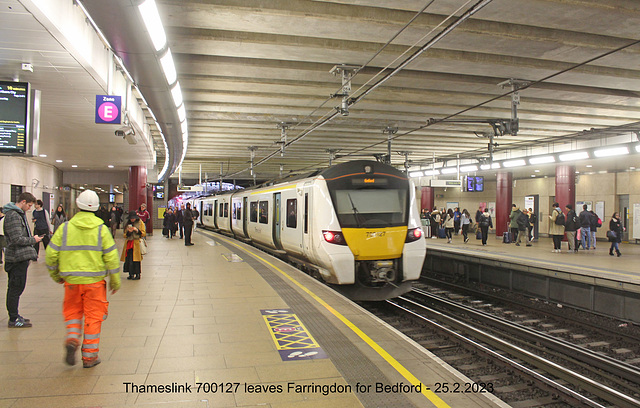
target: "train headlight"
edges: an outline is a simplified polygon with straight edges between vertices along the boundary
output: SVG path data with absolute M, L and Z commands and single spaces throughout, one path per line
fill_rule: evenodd
M 329 231 L 325 230 L 323 231 L 322 232 L 323 236 L 326 242 L 338 245 L 347 245 L 345 238 L 341 231 Z
M 421 228 L 416 228 L 412 229 L 408 229 L 407 236 L 405 241 L 406 243 L 411 242 L 417 241 L 419 239 L 423 236 L 423 233 Z

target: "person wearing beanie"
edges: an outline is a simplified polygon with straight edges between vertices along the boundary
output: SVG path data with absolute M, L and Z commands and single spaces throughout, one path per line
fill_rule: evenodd
M 65 360 L 68 365 L 75 365 L 77 351 L 83 331 L 82 320 L 84 315 L 84 334 L 81 351 L 84 368 L 90 368 L 101 362 L 98 356 L 102 322 L 108 317 L 107 284 L 105 279 L 109 276 L 109 287 L 113 295 L 120 289 L 119 257 L 115 242 L 107 226 L 95 214 L 99 207 L 99 199 L 95 191 L 85 190 L 76 198 L 76 205 L 80 211 L 69 221 L 64 223 L 56 230 L 46 250 L 46 264 L 52 278 L 56 283 L 64 284 L 65 292 L 63 307 L 63 313 L 67 331 L 65 342 L 66 355 Z

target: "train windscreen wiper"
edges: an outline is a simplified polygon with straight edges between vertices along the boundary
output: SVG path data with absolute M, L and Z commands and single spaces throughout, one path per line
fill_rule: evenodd
M 355 205 L 350 195 L 350 193 L 347 193 L 349 199 L 352 206 L 352 208 L 356 225 L 359 229 L 361 226 L 359 220 L 359 214 L 360 214 Z

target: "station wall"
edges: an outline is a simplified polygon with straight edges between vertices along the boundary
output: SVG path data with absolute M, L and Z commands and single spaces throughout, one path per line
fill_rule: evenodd
M 51 194 L 53 198 L 53 205 L 57 205 L 60 201 L 61 197 L 62 176 L 62 172 L 53 166 L 39 162 L 31 159 L 18 157 L 3 156 L 0 162 L 0 205 L 4 205 L 11 201 L 11 185 L 24 186 L 23 191 L 30 192 L 38 199 L 43 199 L 43 192 Z
M 622 195 L 629 195 L 629 214 L 628 225 L 630 241 L 633 236 L 633 203 L 640 203 L 640 172 L 622 172 L 614 173 L 583 175 L 578 175 L 576 185 L 576 202 L 589 201 L 595 203 L 604 200 L 604 210 L 603 227 L 597 231 L 597 238 L 605 239 L 609 222 L 614 211 L 620 211 L 618 198 Z M 525 196 L 534 195 L 539 195 L 539 232 L 541 236 L 547 236 L 549 228 L 549 216 L 555 196 L 555 177 L 546 178 L 516 179 L 513 183 L 513 190 L 512 194 L 513 202 L 521 208 L 524 208 Z M 447 203 L 457 202 L 460 209 L 466 208 L 473 218 L 481 202 L 487 203 L 495 202 L 497 185 L 495 181 L 485 181 L 485 192 L 463 192 L 458 189 L 446 188 L 436 188 L 434 202 L 437 208 L 447 208 Z M 422 184 L 427 183 L 423 179 Z M 579 208 L 578 213 L 583 209 Z M 422 196 L 418 193 L 417 197 Z

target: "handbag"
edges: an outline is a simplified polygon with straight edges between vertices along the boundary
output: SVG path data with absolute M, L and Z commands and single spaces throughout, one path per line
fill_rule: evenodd
M 607 231 L 607 238 L 613 240 L 617 239 L 617 235 L 615 231 L 611 230 Z
M 142 238 L 139 240 L 140 244 L 140 251 L 141 255 L 143 255 L 147 254 L 148 247 L 147 246 L 146 239 Z

